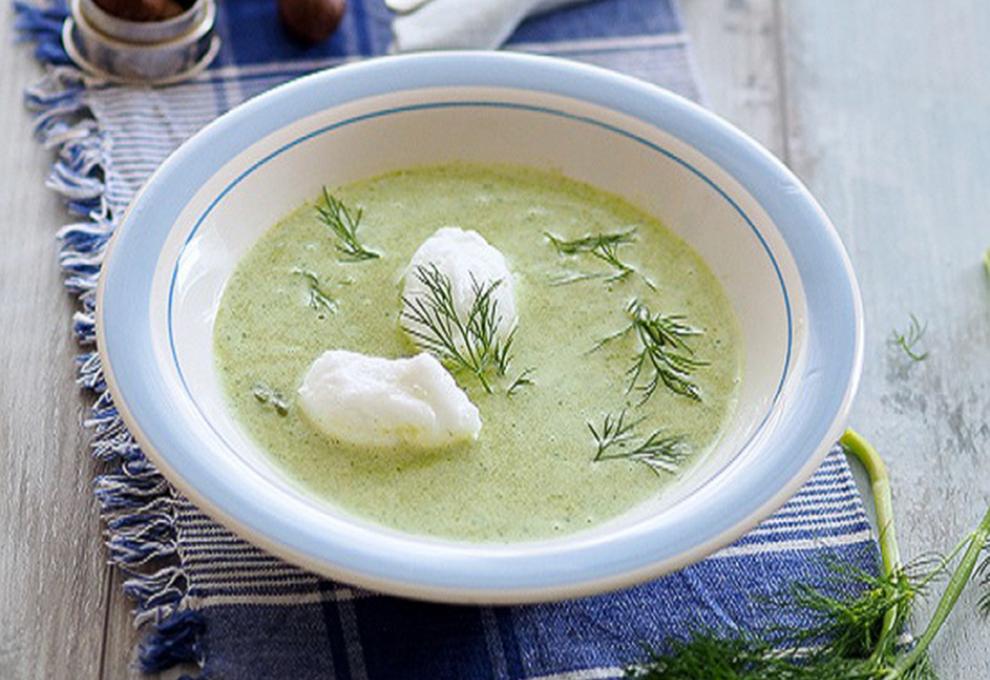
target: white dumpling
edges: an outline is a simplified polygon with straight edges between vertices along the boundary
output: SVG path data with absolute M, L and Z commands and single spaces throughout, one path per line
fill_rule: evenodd
M 482 427 L 478 410 L 444 367 L 432 355 L 420 354 L 412 358 L 390 359 L 341 350 L 330 350 L 318 357 L 309 368 L 298 391 L 300 407 L 310 422 L 329 438 L 363 446 L 393 446 L 403 444 L 415 447 L 434 448 L 460 441 L 476 439 Z
M 477 232 L 453 227 L 442 227 L 423 242 L 413 255 L 405 275 L 403 293 L 404 299 L 411 300 L 427 294 L 427 288 L 416 273 L 420 267 L 434 267 L 450 281 L 452 299 L 455 310 L 462 321 L 466 319 L 477 296 L 476 290 L 479 285 L 483 287 L 499 282 L 492 294 L 492 300 L 497 304 L 497 338 L 505 340 L 517 324 L 517 313 L 515 299 L 515 285 L 512 274 L 502 253 L 490 244 Z M 425 330 L 421 327 L 414 330 Z

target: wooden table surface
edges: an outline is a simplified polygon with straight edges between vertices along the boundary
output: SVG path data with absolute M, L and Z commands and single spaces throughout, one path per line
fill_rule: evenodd
M 977 521 L 990 500 L 990 286 L 982 270 L 981 255 L 990 245 L 990 3 L 980 0 L 876 2 L 861 0 L 682 0 L 686 24 L 693 38 L 699 74 L 712 107 L 768 147 L 800 175 L 838 226 L 860 279 L 867 317 L 866 368 L 850 422 L 880 448 L 892 471 L 902 549 L 907 557 L 949 548 Z M 130 665 L 136 639 L 118 573 L 107 564 L 90 483 L 99 466 L 89 459 L 80 425 L 85 406 L 74 385 L 69 319 L 74 305 L 62 289 L 53 233 L 68 218 L 56 197 L 42 186 L 51 158 L 29 138 L 29 117 L 20 104 L 22 91 L 40 72 L 27 47 L 10 45 L 11 3 L 0 2 L 0 301 L 4 329 L 0 334 L 0 678 L 139 678 Z M 936 667 L 944 679 L 990 678 L 990 624 L 976 614 L 976 591 L 965 594 L 932 652 Z M 904 328 L 912 312 L 929 325 L 923 344 L 930 358 L 915 365 L 886 344 L 892 328 Z

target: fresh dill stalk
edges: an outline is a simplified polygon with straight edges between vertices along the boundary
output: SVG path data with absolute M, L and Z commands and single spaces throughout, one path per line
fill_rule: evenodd
M 633 243 L 636 239 L 636 227 L 627 230 L 586 235 L 578 239 L 567 240 L 550 232 L 543 233 L 559 255 L 572 256 L 586 254 L 608 265 L 612 270 L 612 274 L 578 272 L 566 274 L 551 280 L 551 285 L 558 286 L 596 278 L 603 278 L 607 283 L 624 279 L 637 270 L 620 258 L 618 250 L 621 246 Z M 644 280 L 650 288 L 655 289 L 655 284 L 643 275 Z
M 739 632 L 724 637 L 714 630 L 696 630 L 685 639 L 667 640 L 662 651 L 647 646 L 645 662 L 627 668 L 626 677 L 642 680 L 928 680 L 936 678 L 927 657 L 928 649 L 971 579 L 982 551 L 986 550 L 990 533 L 990 508 L 976 529 L 933 568 L 905 568 L 900 562 L 894 530 L 889 479 L 882 461 L 870 445 L 851 429 L 840 440 L 847 451 L 862 461 L 870 476 L 876 500 L 883 568 L 881 576 L 852 572 L 861 585 L 861 594 L 851 598 L 836 598 L 805 584 L 797 584 L 790 593 L 790 604 L 814 615 L 816 623 L 808 629 Z M 912 646 L 902 644 L 900 636 L 910 618 L 911 607 L 937 576 L 945 573 L 961 552 L 962 556 L 951 573 L 932 618 Z
M 359 208 L 353 215 L 343 203 L 335 197 L 324 186 L 323 193 L 325 205 L 317 205 L 316 210 L 320 219 L 331 231 L 337 238 L 336 248 L 342 254 L 345 261 L 356 262 L 379 258 L 381 254 L 367 249 L 360 243 L 357 233 L 363 214 L 363 210 Z
M 507 396 L 511 396 L 524 386 L 531 386 L 536 384 L 534 380 L 531 377 L 535 370 L 534 368 L 528 367 L 522 371 L 506 390 Z
M 414 275 L 425 289 L 424 294 L 402 297 L 403 307 L 400 318 L 404 329 L 421 348 L 432 353 L 452 371 L 465 371 L 475 376 L 488 393 L 494 392 L 491 384 L 493 376 L 504 376 L 512 359 L 511 351 L 515 330 L 502 340 L 499 328 L 502 319 L 494 293 L 501 284 L 501 279 L 482 284 L 472 279 L 472 305 L 463 319 L 454 305 L 451 281 L 434 263 L 428 266 L 417 266 Z
M 338 307 L 337 303 L 321 284 L 318 275 L 311 271 L 298 268 L 294 268 L 293 273 L 302 277 L 307 281 L 308 287 L 308 294 L 307 305 L 319 313 L 320 318 L 325 318 L 325 314 L 331 314 L 336 313 Z
M 783 602 L 768 603 L 776 613 L 800 608 L 811 613 L 816 622 L 807 628 L 799 630 L 774 629 L 721 635 L 715 630 L 696 630 L 684 640 L 667 640 L 663 652 L 648 647 L 646 661 L 626 669 L 626 677 L 641 680 L 882 680 L 895 668 L 901 647 L 896 633 L 878 634 L 887 611 L 894 607 L 904 613 L 896 618 L 897 631 L 906 625 L 907 606 L 919 593 L 918 586 L 902 572 L 878 577 L 860 574 L 862 593 L 847 600 L 806 587 L 794 589 Z M 936 678 L 923 654 L 901 678 L 908 680 L 932 680 Z
M 630 323 L 625 328 L 605 338 L 595 345 L 594 351 L 634 330 L 639 340 L 641 348 L 627 374 L 630 378 L 627 393 L 636 389 L 643 393 L 640 403 L 647 401 L 662 384 L 674 393 L 698 401 L 702 400 L 700 388 L 690 377 L 697 368 L 707 366 L 708 362 L 694 358 L 694 351 L 687 343 L 687 338 L 702 335 L 702 331 L 684 323 L 684 315 L 665 315 L 661 313 L 652 313 L 644 303 L 634 298 L 626 308 Z M 639 382 L 645 371 L 645 381 Z
M 922 325 L 913 313 L 910 316 L 910 324 L 908 328 L 904 333 L 894 329 L 888 344 L 898 347 L 913 361 L 918 362 L 924 361 L 928 356 L 928 351 L 919 353 L 915 349 L 916 345 L 921 341 L 927 329 L 927 324 Z
M 635 271 L 633 267 L 619 259 L 618 250 L 620 246 L 632 243 L 636 240 L 636 229 L 605 233 L 591 234 L 575 239 L 567 240 L 550 232 L 543 232 L 558 254 L 571 256 L 581 254 L 588 254 L 610 266 L 614 271 L 605 281 L 613 281 L 623 279 Z M 590 278 L 595 278 L 601 275 L 590 274 L 567 279 L 558 283 L 567 283 Z
M 886 675 L 880 676 L 885 680 L 896 680 L 902 678 L 913 678 L 912 672 L 915 667 L 925 661 L 927 650 L 951 612 L 976 569 L 981 553 L 987 548 L 990 537 L 990 508 L 989 506 L 979 525 L 964 541 L 965 551 L 948 582 L 931 619 L 912 649 L 898 658 L 892 669 Z
M 252 394 L 259 403 L 271 406 L 279 416 L 283 416 L 287 415 L 289 408 L 288 402 L 280 391 L 274 389 L 262 382 L 257 382 L 252 389 Z
M 616 418 L 607 413 L 599 429 L 589 420 L 587 425 L 595 441 L 597 449 L 593 461 L 600 461 L 624 459 L 641 463 L 647 466 L 658 476 L 662 471 L 673 475 L 691 452 L 684 435 L 664 435 L 663 430 L 657 429 L 644 438 L 639 438 L 634 429 L 643 421 L 626 422 L 627 411 L 623 409 Z

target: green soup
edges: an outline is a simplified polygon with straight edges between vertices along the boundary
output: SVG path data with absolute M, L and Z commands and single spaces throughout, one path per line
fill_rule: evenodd
M 407 532 L 478 541 L 511 541 L 546 538 L 580 530 L 613 517 L 658 494 L 712 446 L 735 403 L 740 377 L 739 336 L 730 306 L 718 282 L 696 253 L 649 215 L 617 197 L 559 175 L 522 167 L 451 164 L 408 169 L 357 182 L 333 191 L 346 206 L 364 209 L 359 233 L 362 243 L 382 257 L 358 262 L 341 261 L 333 233 L 319 219 L 313 204 L 304 205 L 272 227 L 239 263 L 224 292 L 214 328 L 218 370 L 235 416 L 280 468 L 310 492 L 355 515 Z M 488 394 L 472 375 L 453 374 L 480 412 L 484 426 L 477 441 L 432 452 L 352 447 L 326 439 L 305 420 L 292 399 L 310 363 L 327 349 L 344 349 L 387 357 L 411 356 L 418 351 L 400 328 L 402 277 L 415 249 L 444 225 L 475 230 L 505 255 L 514 274 L 519 319 L 510 367 Z M 629 326 L 628 305 L 635 298 L 655 312 L 679 314 L 702 334 L 687 339 L 700 364 L 690 373 L 702 396 L 699 402 L 660 385 L 645 402 L 641 389 L 630 390 L 629 369 L 642 346 L 634 331 L 594 349 L 601 340 Z M 616 417 L 624 410 L 640 441 L 657 429 L 680 437 L 692 453 L 672 474 L 627 458 L 595 461 L 596 445 L 588 423 L 600 431 L 606 414 Z M 567 238 L 635 229 L 635 240 L 614 251 L 637 272 L 609 282 L 616 270 L 594 254 L 560 255 L 544 233 Z M 311 282 L 300 270 L 317 275 L 322 293 L 337 305 L 334 311 L 313 302 Z M 258 384 L 283 394 L 286 408 L 276 408 L 256 395 Z M 507 394 L 508 386 L 528 367 L 533 381 Z M 595 276 L 565 283 L 577 273 Z

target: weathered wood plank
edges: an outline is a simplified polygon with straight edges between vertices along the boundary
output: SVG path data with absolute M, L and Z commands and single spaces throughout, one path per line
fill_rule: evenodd
M 985 186 L 990 157 L 990 74 L 985 67 L 990 61 L 990 5 L 980 0 L 961 0 L 936 6 L 922 0 L 911 0 L 891 5 L 860 0 L 824 3 L 814 0 L 780 2 L 788 137 L 791 164 L 819 198 L 842 233 L 860 279 L 867 316 L 866 367 L 851 423 L 874 441 L 887 460 L 892 472 L 902 549 L 908 558 L 933 550 L 945 551 L 979 520 L 990 499 L 990 288 L 979 261 L 990 242 L 990 195 Z M 964 595 L 933 651 L 936 668 L 944 678 L 990 678 L 990 626 L 976 614 L 976 589 Z M 886 343 L 892 328 L 906 328 L 910 312 L 929 324 L 923 344 L 931 356 L 917 365 Z M 930 604 L 918 613 L 926 622 Z
M 3 331 L 0 335 L 0 577 L 0 678 L 97 677 L 99 670 L 108 569 L 104 557 L 97 511 L 90 487 L 97 466 L 86 454 L 85 439 L 80 427 L 84 404 L 74 384 L 73 355 L 77 352 L 69 332 L 72 303 L 63 290 L 56 258 L 55 229 L 67 220 L 57 198 L 42 185 L 52 159 L 31 139 L 29 116 L 20 104 L 23 88 L 41 74 L 26 46 L 10 47 L 11 2 L 0 2 L 0 32 L 9 37 L 0 53 L 0 211 L 0 308 L 3 312 Z
M 699 81 L 709 107 L 723 116 L 779 156 L 783 156 L 784 134 L 780 103 L 774 4 L 772 0 L 685 0 L 681 2 L 683 18 L 693 46 Z

